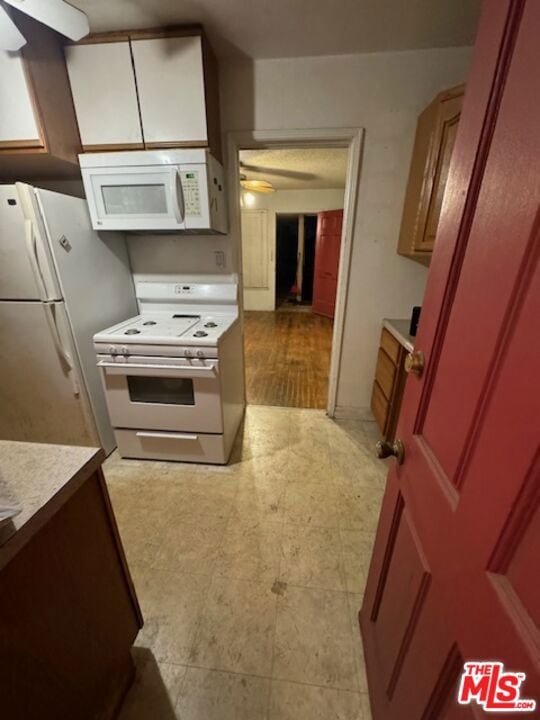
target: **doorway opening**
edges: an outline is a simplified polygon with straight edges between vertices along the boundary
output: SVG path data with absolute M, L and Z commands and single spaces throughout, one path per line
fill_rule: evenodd
M 255 404 L 324 409 L 328 407 L 330 373 L 336 303 L 338 289 L 349 149 L 345 147 L 288 147 L 239 151 L 243 293 L 247 402 Z
M 276 311 L 297 311 L 310 312 L 312 308 L 317 222 L 317 214 L 282 214 L 278 213 L 276 218 Z

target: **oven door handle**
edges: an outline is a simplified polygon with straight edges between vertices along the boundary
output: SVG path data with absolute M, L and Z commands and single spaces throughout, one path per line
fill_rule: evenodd
M 214 366 L 209 367 L 199 366 L 185 366 L 125 363 L 115 363 L 104 361 L 98 361 L 98 367 L 104 368 L 108 374 L 116 375 L 153 376 L 159 373 L 166 377 L 184 377 L 188 378 L 209 377 L 216 377 L 218 369 Z

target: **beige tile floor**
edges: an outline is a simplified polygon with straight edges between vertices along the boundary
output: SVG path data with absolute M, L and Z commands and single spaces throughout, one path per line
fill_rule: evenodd
M 386 474 L 385 464 L 373 459 L 374 429 L 373 423 L 330 421 L 322 411 L 250 406 L 229 466 L 221 467 L 123 460 L 114 454 L 105 464 L 105 474 L 146 625 L 136 640 L 137 679 L 126 700 L 120 720 L 368 720 L 370 716 L 363 659 L 357 621 Z

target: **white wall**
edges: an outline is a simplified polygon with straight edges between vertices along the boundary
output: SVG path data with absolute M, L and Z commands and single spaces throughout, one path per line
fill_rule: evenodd
M 450 48 L 429 50 L 325 57 L 263 60 L 252 63 L 234 61 L 220 66 L 221 113 L 222 131 L 310 128 L 341 127 L 364 127 L 365 137 L 356 225 L 354 233 L 349 293 L 345 321 L 342 362 L 339 370 L 338 405 L 341 411 L 362 412 L 369 404 L 382 317 L 409 317 L 412 305 L 421 304 L 427 276 L 427 268 L 397 255 L 396 248 L 407 176 L 418 113 L 439 91 L 466 80 L 471 48 Z M 140 236 L 129 240 L 130 257 L 135 277 L 160 274 L 218 273 L 229 274 L 238 270 L 235 266 L 236 248 L 241 239 L 228 236 L 154 236 L 149 244 Z M 215 250 L 224 251 L 227 263 L 221 269 L 216 266 Z
M 285 213 L 302 214 L 343 208 L 344 189 L 321 189 L 303 190 L 280 190 L 270 194 L 254 193 L 255 202 L 248 210 L 267 210 L 268 214 L 267 228 L 268 236 L 268 280 L 266 288 L 245 288 L 244 293 L 244 309 L 249 310 L 275 310 L 275 298 L 276 218 L 276 213 Z
M 354 233 L 349 293 L 346 311 L 342 357 L 338 386 L 338 407 L 343 412 L 360 412 L 369 405 L 382 317 L 409 317 L 412 305 L 421 304 L 427 276 L 427 268 L 397 255 L 396 249 L 406 182 L 418 114 L 436 93 L 465 80 L 470 59 L 470 47 L 328 57 L 263 60 L 254 63 L 234 62 L 221 67 L 221 106 L 223 131 L 341 127 L 365 127 L 365 137 L 356 225 Z M 228 246 L 229 263 L 234 256 Z M 233 244 L 240 240 L 231 238 Z

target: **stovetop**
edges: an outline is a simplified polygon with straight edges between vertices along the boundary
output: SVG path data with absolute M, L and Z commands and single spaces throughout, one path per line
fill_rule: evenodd
M 230 328 L 237 318 L 237 313 L 230 313 L 198 314 L 179 311 L 170 311 L 147 312 L 97 333 L 94 337 L 94 343 L 109 343 L 166 345 L 193 345 L 216 346 L 221 336 Z

